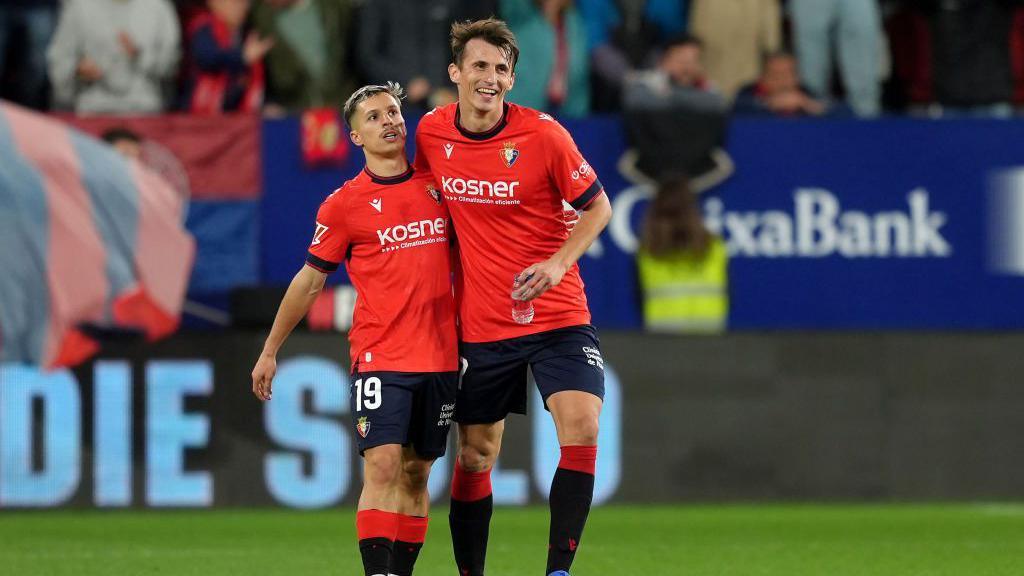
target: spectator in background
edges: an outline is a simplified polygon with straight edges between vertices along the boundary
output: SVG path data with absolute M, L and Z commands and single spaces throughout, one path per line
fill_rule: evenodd
M 704 46 L 704 61 L 708 76 L 727 99 L 731 99 L 741 87 L 757 79 L 764 56 L 780 49 L 782 33 L 781 14 L 778 0 L 693 0 L 690 16 L 691 32 L 702 39 Z
M 943 115 L 961 114 L 1008 117 L 1012 114 L 1013 80 L 1010 51 L 1010 36 L 1014 7 L 1022 3 L 1018 0 L 916 0 L 929 21 L 933 70 L 934 95 Z
M 652 183 L 660 180 L 668 174 L 683 173 L 690 177 L 690 187 L 699 192 L 717 184 L 733 173 L 733 163 L 723 148 L 728 118 L 728 107 L 725 99 L 710 83 L 705 76 L 702 61 L 702 47 L 699 39 L 684 34 L 668 43 L 654 69 L 631 73 L 625 82 L 623 103 L 625 128 L 631 147 L 620 159 L 618 166 L 623 176 L 635 183 Z
M 637 257 L 640 284 L 643 295 L 643 316 L 646 330 L 660 332 L 722 332 L 726 327 L 728 312 L 728 254 L 723 240 L 710 232 L 704 225 L 700 209 L 686 179 L 681 177 L 665 179 L 658 187 L 655 196 L 648 209 L 642 230 L 641 242 Z
M 734 113 L 739 115 L 786 116 L 817 116 L 825 113 L 826 109 L 823 103 L 811 97 L 805 87 L 800 85 L 796 60 L 792 54 L 785 52 L 778 52 L 766 58 L 760 79 L 742 88 L 734 101 Z
M 207 0 L 208 12 L 200 13 L 188 26 L 190 53 L 189 70 L 185 89 L 183 108 L 194 113 L 216 113 L 224 111 L 259 111 L 263 103 L 265 83 L 263 58 L 275 43 L 271 37 L 263 37 L 253 30 L 244 35 L 243 27 L 250 9 L 250 0 Z
M 654 65 L 659 48 L 686 31 L 687 0 L 577 0 L 577 5 L 586 25 L 593 77 L 593 108 L 602 111 L 620 110 L 622 82 L 629 72 Z
M 100 138 L 111 145 L 117 152 L 126 158 L 141 161 L 142 155 L 142 141 L 138 134 L 131 130 L 123 127 L 115 127 L 104 131 Z
M 348 67 L 348 48 L 353 28 L 353 0 L 264 0 L 256 5 L 253 14 L 254 29 L 262 36 L 275 38 L 275 44 L 266 55 L 265 62 L 267 73 L 266 100 L 269 107 L 274 106 L 293 112 L 316 107 L 340 108 L 356 86 L 354 74 Z
M 453 10 L 456 3 L 451 0 L 425 0 L 414 2 L 399 0 L 375 0 L 364 5 L 359 18 L 357 55 L 361 71 L 368 82 L 374 84 L 383 84 L 389 81 L 397 81 L 406 88 L 407 103 L 425 109 L 455 101 L 456 96 L 447 75 L 447 66 L 450 60 L 448 33 L 451 22 L 458 17 Z
M 828 98 L 831 92 L 833 59 L 837 57 L 841 79 L 849 106 L 857 116 L 872 117 L 880 114 L 885 45 L 878 0 L 790 0 L 791 17 L 794 28 L 794 39 L 802 80 L 817 98 Z M 837 53 L 833 53 L 833 46 L 837 47 Z
M 668 42 L 653 69 L 630 73 L 626 78 L 623 104 L 626 109 L 651 108 L 665 108 L 678 106 L 694 109 L 721 111 L 726 108 L 726 101 L 718 90 L 711 83 L 706 76 L 703 61 L 703 45 L 700 39 L 684 33 Z
M 500 6 L 502 15 L 517 38 L 520 46 L 520 60 L 531 63 L 529 67 L 520 68 L 517 72 L 514 89 L 509 93 L 509 99 L 517 104 L 567 117 L 582 117 L 590 112 L 589 66 L 586 33 L 583 21 L 572 0 L 502 0 Z
M 72 108 L 76 113 L 105 113 L 110 114 L 155 113 L 165 110 L 167 83 L 175 74 L 180 51 L 179 23 L 173 6 L 165 0 L 68 0 L 63 4 L 58 26 L 47 54 L 50 77 L 56 108 Z
M 0 0 L 0 77 L 6 76 L 17 81 L 5 83 L 0 96 L 26 106 L 41 110 L 46 108 L 47 100 L 45 90 L 47 71 L 45 55 L 55 27 L 57 7 L 57 0 Z M 21 50 L 17 50 L 12 41 L 20 32 L 25 42 Z

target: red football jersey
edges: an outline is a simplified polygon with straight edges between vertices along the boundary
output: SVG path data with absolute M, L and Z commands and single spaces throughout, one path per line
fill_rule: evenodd
M 416 168 L 432 172 L 440 186 L 457 235 L 461 264 L 456 273 L 462 341 L 471 342 L 491 342 L 591 322 L 579 268 L 574 264 L 559 285 L 533 300 L 535 315 L 532 324 L 517 324 L 511 317 L 511 292 L 514 275 L 530 265 L 547 259 L 560 249 L 569 235 L 562 216 L 562 199 L 581 210 L 604 191 L 593 169 L 581 155 L 568 132 L 549 115 L 513 104 L 506 104 L 502 120 L 486 133 L 471 133 L 461 128 L 457 103 L 437 108 L 423 117 L 416 130 Z
M 330 195 L 319 208 L 314 235 L 306 264 L 323 272 L 333 272 L 343 260 L 357 294 L 352 327 L 349 334 L 352 371 L 442 372 L 456 370 L 458 362 L 455 309 L 452 287 L 448 213 L 428 171 L 410 171 L 394 178 L 381 178 L 365 170 Z

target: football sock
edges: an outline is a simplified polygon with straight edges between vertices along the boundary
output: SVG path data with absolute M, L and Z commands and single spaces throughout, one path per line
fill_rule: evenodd
M 480 472 L 471 472 L 463 469 L 460 461 L 456 461 L 451 490 L 451 503 L 449 521 L 455 558 L 461 576 L 483 576 L 489 527 L 493 506 L 490 471 Z
M 589 512 L 593 496 L 597 446 L 562 446 L 561 451 L 561 458 L 553 480 L 549 497 L 550 517 L 549 547 L 547 565 L 547 573 L 563 570 L 568 571 L 573 561 Z
M 397 576 L 412 576 L 413 568 L 419 553 L 423 545 L 428 526 L 428 517 L 400 515 L 397 536 L 394 546 L 390 574 Z
M 399 514 L 373 509 L 357 511 L 356 523 L 360 551 L 366 576 L 387 575 L 391 564 L 394 542 L 398 532 Z

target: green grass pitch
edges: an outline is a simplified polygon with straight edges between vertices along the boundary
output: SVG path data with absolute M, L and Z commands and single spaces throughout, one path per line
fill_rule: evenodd
M 1024 505 L 770 505 L 610 506 L 593 510 L 573 571 L 574 576 L 678 575 L 683 576 L 867 576 L 1024 576 Z M 0 512 L 0 574 L 15 576 L 226 575 L 362 575 L 354 538 L 354 510 L 305 512 L 279 510 L 130 512 Z M 496 576 L 539 576 L 544 570 L 547 528 L 547 508 L 497 508 L 493 519 L 487 573 Z M 416 573 L 421 576 L 454 576 L 445 509 L 437 508 Z

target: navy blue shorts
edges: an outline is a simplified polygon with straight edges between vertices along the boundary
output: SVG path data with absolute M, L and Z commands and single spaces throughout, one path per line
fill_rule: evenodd
M 546 398 L 557 392 L 569 390 L 589 392 L 604 399 L 604 372 L 599 340 L 593 325 L 582 325 L 569 327 L 488 343 L 460 343 L 461 372 L 454 420 L 464 424 L 494 423 L 503 419 L 510 413 L 527 414 L 527 367 L 531 370 L 546 407 Z
M 350 388 L 350 408 L 356 433 L 356 443 L 361 456 L 367 449 L 386 444 L 397 444 L 412 447 L 419 456 L 426 459 L 438 458 L 444 455 L 456 399 L 458 372 L 425 373 L 381 372 L 353 373 Z

